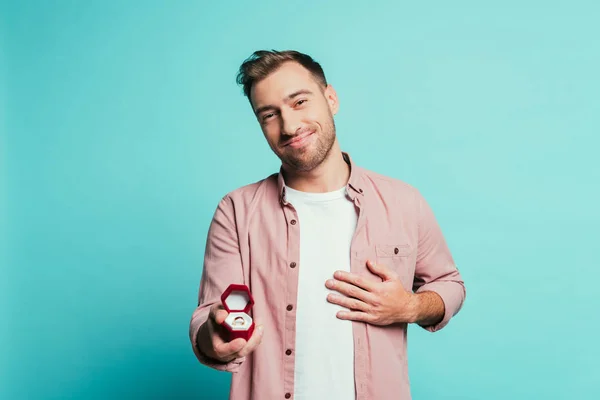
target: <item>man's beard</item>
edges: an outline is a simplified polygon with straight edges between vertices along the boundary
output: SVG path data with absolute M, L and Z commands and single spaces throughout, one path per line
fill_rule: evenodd
M 336 130 L 333 118 L 326 124 L 322 125 L 323 131 L 319 134 L 315 132 L 314 143 L 309 144 L 309 146 L 298 149 L 287 147 L 278 155 L 283 163 L 289 165 L 293 170 L 301 172 L 307 172 L 312 170 L 321 164 L 328 156 L 332 148 L 336 138 Z

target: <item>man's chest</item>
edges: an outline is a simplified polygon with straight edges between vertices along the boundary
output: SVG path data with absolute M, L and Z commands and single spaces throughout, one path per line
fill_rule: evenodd
M 291 283 L 297 285 L 302 276 L 310 276 L 312 270 L 319 270 L 322 274 L 329 275 L 330 271 L 326 268 L 310 268 L 324 259 L 334 270 L 347 268 L 351 271 L 369 277 L 371 273 L 366 266 L 367 259 L 386 265 L 400 274 L 407 289 L 411 287 L 415 268 L 417 244 L 417 227 L 413 216 L 398 210 L 371 204 L 357 208 L 354 203 L 348 202 L 345 207 L 326 208 L 304 207 L 300 205 L 293 207 L 284 207 L 276 211 L 263 211 L 259 209 L 240 236 L 240 246 L 245 273 L 253 283 L 261 282 L 265 285 L 275 282 L 287 281 L 286 287 Z

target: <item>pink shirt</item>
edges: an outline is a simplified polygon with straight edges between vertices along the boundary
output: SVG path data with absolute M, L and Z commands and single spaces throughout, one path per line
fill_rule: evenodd
M 281 172 L 260 181 L 240 188 L 226 195 L 219 203 L 209 229 L 199 293 L 199 305 L 194 312 L 190 324 L 190 337 L 194 352 L 201 363 L 216 369 L 232 372 L 230 399 L 293 399 L 294 381 L 295 308 L 298 284 L 299 258 L 299 222 L 294 208 L 285 201 L 284 181 Z M 432 332 L 442 329 L 460 309 L 465 298 L 464 284 L 432 211 L 419 192 L 404 182 L 372 172 L 355 165 L 348 154 L 344 152 L 344 158 L 351 168 L 350 178 L 346 186 L 348 195 L 359 209 L 358 222 L 351 247 L 351 271 L 372 280 L 382 282 L 366 266 L 367 259 L 386 265 L 398 273 L 405 288 L 416 292 L 433 291 L 440 295 L 445 304 L 445 316 L 439 324 L 424 328 Z M 354 339 L 356 400 L 411 399 L 406 352 L 407 324 L 377 326 L 360 322 L 352 322 Z M 220 295 L 232 282 L 249 285 L 255 301 L 252 312 L 253 319 L 265 327 L 262 342 L 252 354 L 225 364 L 209 359 L 201 353 L 196 344 L 199 327 L 206 321 L 210 306 L 221 301 Z

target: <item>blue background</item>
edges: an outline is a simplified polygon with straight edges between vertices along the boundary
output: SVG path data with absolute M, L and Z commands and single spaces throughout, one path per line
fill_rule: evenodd
M 599 127 L 600 9 L 597 2 L 440 2 L 420 5 L 406 2 L 160 1 L 70 1 L 4 2 L 0 9 L 1 214 L 0 327 L 0 399 L 227 399 L 229 375 L 204 368 L 195 360 L 188 339 L 188 323 L 195 306 L 207 228 L 219 198 L 229 191 L 278 171 L 279 162 L 267 145 L 234 76 L 240 63 L 256 49 L 296 49 L 314 55 L 339 93 L 341 108 L 336 120 L 341 145 L 362 166 L 413 184 L 423 192 L 435 211 L 467 285 L 467 300 L 462 311 L 444 330 L 433 335 L 412 326 L 409 332 L 409 364 L 414 399 L 591 399 L 600 396 L 598 262 L 600 207 Z

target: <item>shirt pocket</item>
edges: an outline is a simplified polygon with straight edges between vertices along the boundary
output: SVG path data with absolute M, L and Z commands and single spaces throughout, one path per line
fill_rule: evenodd
M 413 248 L 408 244 L 397 243 L 399 244 L 375 244 L 376 262 L 387 267 L 399 275 L 405 289 L 410 291 L 412 290 L 414 270 L 414 265 Z
M 410 256 L 412 249 L 409 244 L 378 244 L 375 246 L 377 258 L 398 258 Z

